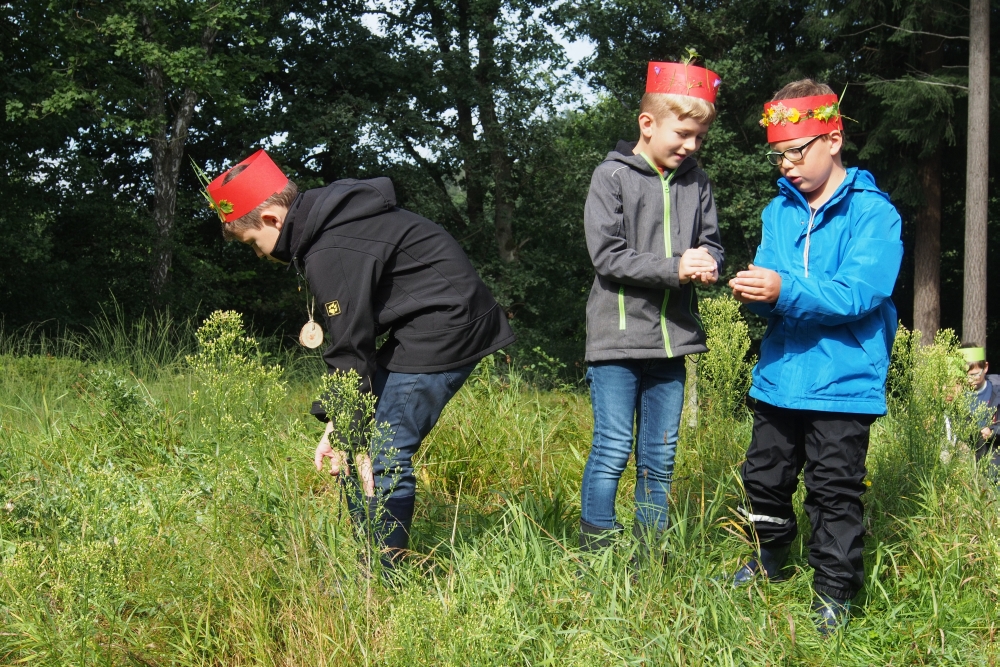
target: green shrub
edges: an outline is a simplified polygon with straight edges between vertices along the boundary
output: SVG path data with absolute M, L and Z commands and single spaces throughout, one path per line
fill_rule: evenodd
M 688 375 L 687 393 L 696 400 L 688 400 L 689 419 L 682 421 L 682 429 L 678 452 L 677 477 L 679 481 L 691 480 L 699 483 L 706 478 L 717 479 L 730 475 L 734 466 L 742 460 L 749 442 L 750 428 L 749 413 L 745 406 L 746 393 L 749 389 L 755 358 L 748 356 L 750 341 L 747 325 L 740 311 L 740 304 L 729 295 L 703 300 L 700 305 L 701 316 L 705 326 L 708 350 L 689 363 L 696 370 Z
M 869 511 L 908 516 L 917 504 L 921 493 L 928 485 L 957 483 L 970 470 L 971 456 L 969 444 L 974 442 L 978 429 L 977 423 L 984 414 L 982 408 L 974 408 L 974 396 L 967 390 L 965 364 L 959 351 L 959 340 L 951 330 L 940 330 L 931 344 L 922 344 L 920 332 L 911 332 L 900 325 L 894 342 L 887 383 L 888 414 L 876 422 L 867 461 L 870 486 Z
M 246 335 L 241 314 L 232 311 L 215 311 L 197 331 L 198 352 L 185 358 L 188 366 L 198 385 L 192 395 L 193 406 L 203 426 L 218 446 L 223 443 L 235 443 L 265 439 L 271 436 L 280 414 L 280 405 L 287 391 L 280 366 L 263 364 L 257 340 Z
M 751 384 L 751 372 L 756 362 L 756 357 L 748 357 L 750 342 L 748 326 L 740 311 L 740 304 L 729 295 L 703 300 L 700 305 L 701 316 L 705 326 L 708 351 L 698 357 L 698 409 L 708 417 L 723 419 L 745 419 L 744 401 Z

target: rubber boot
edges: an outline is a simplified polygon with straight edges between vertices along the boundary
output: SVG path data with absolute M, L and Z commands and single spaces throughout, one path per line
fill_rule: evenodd
M 636 565 L 642 565 L 649 561 L 652 555 L 658 554 L 664 563 L 666 559 L 666 553 L 662 547 L 664 536 L 667 531 L 642 524 L 637 520 L 633 523 L 632 532 L 633 536 L 637 543 L 637 549 L 633 564 Z
M 733 575 L 733 586 L 737 587 L 747 584 L 758 575 L 762 575 L 767 579 L 774 582 L 781 581 L 785 579 L 781 571 L 784 566 L 790 551 L 790 545 L 772 545 L 766 546 L 762 545 L 756 555 Z
M 369 525 L 371 529 L 371 546 L 378 550 L 383 577 L 390 578 L 407 550 L 416 496 L 407 496 L 401 498 L 391 497 L 381 501 L 369 500 L 368 513 Z
M 828 637 L 847 625 L 850 618 L 850 600 L 845 600 L 833 597 L 826 594 L 817 592 L 813 602 L 812 609 L 817 630 L 823 637 Z
M 581 519 L 580 528 L 579 544 L 581 551 L 593 553 L 594 552 L 599 552 L 611 547 L 618 536 L 623 530 L 623 525 L 616 523 L 613 529 L 601 528 L 588 523 Z

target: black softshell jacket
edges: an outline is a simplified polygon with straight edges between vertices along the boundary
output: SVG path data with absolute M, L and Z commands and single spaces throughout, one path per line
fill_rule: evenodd
M 397 207 L 392 181 L 385 177 L 363 180 L 345 179 L 301 194 L 289 210 L 272 256 L 301 268 L 315 297 L 317 320 L 323 316 L 330 341 L 323 355 L 330 370 L 356 370 L 362 379 L 362 389 L 370 391 L 377 365 L 399 373 L 426 373 L 444 371 L 470 364 L 516 340 L 504 313 L 485 286 L 456 240 L 436 223 Z M 318 401 L 310 411 L 323 421 L 327 417 Z M 376 351 L 376 337 L 389 331 L 388 339 Z

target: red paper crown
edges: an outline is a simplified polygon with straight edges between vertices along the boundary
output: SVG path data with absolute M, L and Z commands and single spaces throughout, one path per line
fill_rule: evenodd
M 702 99 L 714 104 L 716 100 L 717 91 L 721 81 L 717 74 L 705 68 L 680 63 L 660 62 L 650 62 L 648 66 L 646 89 L 646 93 L 659 93 L 685 95 Z
M 255 209 L 272 195 L 283 190 L 289 179 L 271 159 L 264 150 L 259 150 L 235 166 L 246 165 L 245 169 L 228 182 L 224 183 L 225 177 L 232 169 L 225 171 L 206 186 L 206 190 L 214 206 L 224 222 L 231 222 L 249 213 Z
M 833 94 L 778 100 L 765 103 L 760 125 L 767 129 L 767 143 L 775 143 L 787 140 L 826 134 L 834 130 L 844 130 L 839 108 L 838 96 Z

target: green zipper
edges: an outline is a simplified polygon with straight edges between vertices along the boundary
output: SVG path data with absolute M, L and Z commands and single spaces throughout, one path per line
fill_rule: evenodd
M 676 171 L 671 171 L 666 178 L 652 160 L 644 153 L 640 153 L 660 178 L 663 188 L 664 210 L 664 227 L 663 231 L 665 248 L 665 256 L 668 258 L 672 257 L 672 251 L 670 239 L 670 213 L 671 207 L 670 203 L 669 186 Z M 666 314 L 670 293 L 670 289 L 665 289 L 660 314 L 660 323 L 666 355 L 669 359 L 674 356 L 671 349 L 666 318 Z
M 625 291 L 625 287 L 622 283 L 619 287 L 618 297 L 619 315 L 619 330 L 626 330 Z

